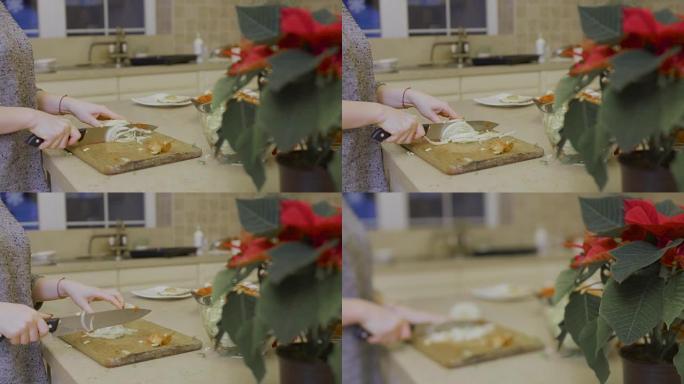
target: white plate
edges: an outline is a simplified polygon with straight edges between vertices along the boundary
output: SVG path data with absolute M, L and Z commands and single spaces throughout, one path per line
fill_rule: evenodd
M 130 99 L 135 103 L 146 106 L 155 107 L 177 107 L 191 105 L 192 102 L 190 97 L 184 96 L 180 97 L 187 97 L 187 100 L 182 102 L 176 103 L 160 102 L 159 100 L 167 96 L 177 96 L 161 93 L 142 97 L 134 98 Z
M 135 290 L 130 292 L 136 296 L 149 299 L 166 300 L 171 300 L 188 298 L 192 296 L 190 290 L 186 293 L 182 295 L 173 296 L 163 295 L 160 293 L 164 290 L 171 287 L 165 286 L 159 286 L 141 290 Z
M 488 106 L 497 107 L 517 107 L 528 106 L 534 104 L 534 100 L 530 96 L 530 100 L 525 102 L 519 103 L 512 103 L 502 102 L 501 99 L 508 96 L 512 95 L 507 93 L 503 93 L 483 98 L 475 98 L 474 101 L 480 104 Z
M 473 296 L 481 300 L 494 301 L 512 301 L 523 300 L 532 297 L 532 292 L 529 288 L 508 284 L 500 284 L 494 286 L 472 289 L 471 292 Z

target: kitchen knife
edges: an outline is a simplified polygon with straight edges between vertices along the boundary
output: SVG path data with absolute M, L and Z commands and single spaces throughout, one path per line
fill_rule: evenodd
M 453 328 L 486 324 L 486 322 L 482 320 L 449 320 L 445 322 L 436 324 L 425 323 L 421 324 L 415 323 L 411 323 L 410 326 L 413 337 L 427 335 L 436 332 L 440 332 L 447 331 Z M 358 338 L 365 341 L 373 335 L 364 328 L 358 325 L 354 325 L 349 327 L 352 333 Z
M 60 318 L 46 319 L 50 333 L 56 336 L 71 334 L 80 331 L 88 331 L 82 327 L 84 322 L 89 327 L 92 318 L 92 330 L 128 323 L 141 318 L 152 312 L 150 310 L 137 308 L 131 308 L 130 309 L 103 311 L 85 315 L 83 319 L 79 315 Z M 0 335 L 0 341 L 5 340 L 4 336 Z
M 443 123 L 422 124 L 426 134 L 426 136 L 429 140 L 438 142 L 442 140 L 442 133 L 445 128 L 452 124 L 452 122 L 447 122 Z M 479 131 L 488 131 L 498 126 L 497 123 L 486 121 L 467 121 L 473 128 Z M 389 138 L 392 135 L 390 133 L 381 128 L 378 128 L 372 133 L 371 137 L 378 142 L 382 142 Z
M 80 128 L 81 138 L 78 142 L 82 145 L 86 145 L 102 143 L 107 141 L 108 132 L 119 127 L 95 127 L 91 128 Z M 153 125 L 140 123 L 133 123 L 123 126 L 129 128 L 135 128 L 144 129 L 152 131 L 156 130 L 158 127 Z M 45 140 L 35 135 L 31 135 L 26 141 L 27 144 L 34 147 L 39 147 Z

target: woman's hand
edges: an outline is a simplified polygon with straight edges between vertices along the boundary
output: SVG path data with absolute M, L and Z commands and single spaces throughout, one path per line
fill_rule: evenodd
M 47 113 L 35 110 L 31 112 L 31 118 L 29 124 L 29 131 L 45 141 L 40 145 L 39 149 L 63 149 L 71 145 L 75 145 L 81 137 L 79 130 L 67 119 L 57 116 L 51 115 Z
M 0 303 L 0 334 L 8 339 L 14 345 L 22 344 L 24 345 L 38 341 L 50 332 L 45 320 L 51 317 L 40 313 L 26 305 L 10 303 Z
M 126 119 L 122 116 L 113 112 L 104 106 L 88 102 L 66 97 L 63 101 L 63 111 L 71 114 L 84 123 L 97 127 L 101 126 L 100 120 L 124 120 Z
M 381 109 L 380 119 L 377 125 L 392 135 L 385 141 L 390 143 L 405 144 L 409 144 L 419 139 L 425 135 L 424 129 L 416 116 L 394 108 L 378 104 Z
M 411 338 L 411 330 L 409 322 L 401 316 L 389 309 L 373 303 L 368 303 L 367 307 L 364 312 L 363 318 L 359 324 L 367 331 L 372 334 L 366 342 L 373 344 L 391 344 Z
M 454 119 L 461 118 L 448 104 L 447 102 L 443 101 L 422 92 L 411 89 L 406 91 L 406 104 L 414 106 L 424 117 L 435 123 L 441 122 L 440 116 L 450 119 Z
M 78 306 L 88 313 L 92 313 L 94 312 L 89 303 L 93 301 L 107 301 L 117 308 L 122 310 L 124 307 L 124 300 L 121 294 L 117 290 L 104 289 L 88 286 L 82 284 L 71 280 L 63 280 L 59 283 L 58 294 L 63 297 L 68 295 Z

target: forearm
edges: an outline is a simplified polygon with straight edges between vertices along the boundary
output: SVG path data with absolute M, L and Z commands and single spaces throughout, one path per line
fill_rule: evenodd
M 67 113 L 66 106 L 68 99 L 66 96 L 62 101 L 63 96 L 54 95 L 41 90 L 37 92 L 37 105 L 39 110 L 48 113 L 55 115 L 59 115 L 61 113 Z M 60 99 L 62 102 L 62 109 L 60 112 Z
M 63 292 L 60 292 L 58 285 L 60 286 L 66 282 L 66 280 L 54 279 L 42 277 L 42 278 L 37 279 L 34 283 L 32 291 L 32 295 L 34 302 L 41 302 L 46 301 L 57 300 L 63 298 L 64 296 Z
M 376 103 L 353 101 L 346 101 L 342 100 L 342 125 L 343 129 L 350 129 L 357 128 L 380 123 L 384 120 L 384 116 L 383 107 Z
M 366 316 L 371 306 L 375 306 L 377 305 L 367 300 L 352 298 L 342 298 L 342 322 L 343 326 L 348 326 L 361 323 L 366 319 Z
M 408 88 L 394 88 L 383 85 L 377 88 L 376 97 L 379 103 L 395 108 L 404 108 L 412 106 L 411 100 L 410 100 L 412 93 L 417 92 Z
M 0 134 L 8 134 L 32 127 L 36 112 L 36 111 L 30 108 L 16 107 L 0 107 Z

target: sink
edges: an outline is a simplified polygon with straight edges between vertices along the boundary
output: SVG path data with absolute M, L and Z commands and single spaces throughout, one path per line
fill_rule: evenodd
M 177 54 L 175 55 L 160 55 L 154 56 L 136 57 L 130 59 L 130 66 L 166 65 L 170 65 L 185 64 L 195 62 L 198 57 L 194 55 L 182 54 Z
M 166 258 L 188 256 L 195 255 L 198 248 L 192 247 L 170 247 L 166 248 L 152 248 L 137 250 L 130 250 L 130 258 L 155 258 L 157 257 Z

